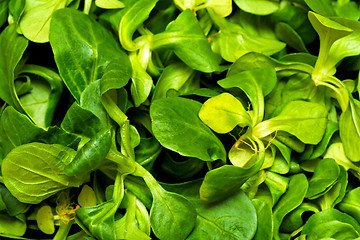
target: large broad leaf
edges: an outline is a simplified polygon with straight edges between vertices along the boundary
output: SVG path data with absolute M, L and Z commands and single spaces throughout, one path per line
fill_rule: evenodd
M 262 69 L 258 69 L 240 72 L 240 73 L 228 75 L 225 79 L 218 81 L 218 84 L 222 87 L 229 90 L 235 94 L 238 88 L 239 89 L 246 94 L 252 104 L 252 108 L 254 112 L 253 117 L 253 123 L 256 124 L 263 120 L 264 114 L 264 97 L 270 93 L 276 85 L 277 81 L 276 73 L 274 68 L 264 68 Z
M 22 109 L 19 102 L 15 89 L 14 81 L 15 75 L 15 69 L 22 57 L 28 45 L 28 41 L 23 37 L 17 34 L 16 29 L 16 25 L 12 24 L 3 30 L 0 35 L 0 74 L 1 78 L 0 83 L 0 98 L 5 102 L 10 105 L 15 107 L 19 111 Z
M 81 94 L 90 83 L 101 78 L 104 73 L 105 69 L 110 62 L 115 59 L 124 59 L 124 62 L 128 61 L 128 58 L 120 48 L 118 44 L 111 34 L 102 26 L 90 17 L 74 9 L 62 9 L 55 12 L 51 22 L 50 43 L 54 53 L 54 57 L 59 70 L 60 75 L 63 79 L 69 90 L 79 103 Z
M 85 180 L 80 177 L 69 177 L 64 174 L 64 167 L 72 160 L 76 153 L 75 151 L 70 148 L 56 144 L 46 144 L 34 142 L 15 147 L 3 160 L 2 165 L 2 173 L 5 185 L 16 198 L 20 201 L 26 203 L 36 204 L 60 191 L 69 187 L 77 187 L 82 184 Z
M 316 144 L 320 142 L 325 132 L 326 128 L 327 120 L 327 116 L 328 112 L 324 106 L 316 103 L 311 102 L 299 101 L 292 101 L 286 105 L 279 115 L 275 117 L 260 123 L 254 127 L 253 132 L 254 135 L 260 138 L 264 137 L 270 134 L 275 131 L 285 131 L 297 137 L 301 141 L 306 144 Z
M 25 8 L 22 17 L 20 21 L 20 28 L 25 37 L 34 42 L 42 43 L 50 41 L 49 40 L 50 23 L 53 13 L 58 9 L 64 8 L 66 6 L 67 0 L 26 0 L 25 4 Z
M 186 64 L 193 69 L 205 72 L 213 72 L 219 69 L 218 59 L 211 50 L 210 45 L 202 30 L 196 17 L 192 11 L 187 9 L 180 14 L 178 16 L 175 20 L 168 25 L 165 31 L 154 36 L 152 45 L 153 49 L 162 48 L 171 48 L 177 56 Z
M 199 239 L 214 239 L 218 238 L 226 240 L 247 239 L 252 239 L 255 233 L 257 224 L 256 219 L 256 211 L 250 200 L 243 191 L 239 191 L 239 192 L 231 196 L 223 201 L 212 204 L 203 203 L 199 198 L 196 205 L 196 210 L 198 214 L 197 223 L 194 230 L 190 235 L 188 239 L 198 240 Z
M 174 98 L 167 98 L 154 101 L 150 107 L 150 116 L 152 120 L 152 127 L 153 133 L 162 146 L 185 156 L 195 157 L 205 161 L 214 161 L 220 159 L 224 161 L 226 160 L 226 153 L 223 145 L 210 129 L 199 119 L 198 114 L 202 104 L 193 100 L 177 97 Z
M 221 133 L 227 133 L 231 131 L 238 125 L 242 127 L 248 126 L 252 126 L 252 120 L 248 112 L 244 108 L 241 102 L 229 93 L 223 93 L 219 95 L 209 99 L 204 103 L 199 113 L 199 118 L 208 126 L 216 132 Z
M 178 184 L 164 184 L 163 186 L 168 190 L 180 194 L 190 201 L 194 206 L 198 215 L 197 218 L 195 227 L 187 239 L 191 240 L 206 239 L 212 240 L 219 239 L 229 240 L 244 239 L 252 239 L 257 228 L 257 218 L 255 209 L 248 196 L 244 192 L 240 190 L 227 198 L 225 200 L 214 203 L 205 202 L 200 199 L 199 190 L 202 180 L 196 180 Z

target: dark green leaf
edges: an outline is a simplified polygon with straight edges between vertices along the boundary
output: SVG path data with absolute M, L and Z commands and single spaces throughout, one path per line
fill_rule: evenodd
M 198 116 L 201 106 L 199 102 L 183 98 L 177 97 L 175 98 L 170 98 L 160 99 L 153 102 L 150 108 L 150 116 L 152 120 L 152 127 L 153 133 L 161 145 L 184 156 L 195 157 L 205 161 L 214 161 L 220 159 L 225 161 L 226 157 L 225 149 L 220 141 L 205 124 L 202 123 Z M 194 139 L 189 142 L 189 138 Z
M 80 98 L 81 94 L 89 84 L 101 78 L 104 73 L 105 69 L 110 62 L 115 59 L 125 59 L 127 58 L 115 40 L 105 28 L 88 16 L 74 9 L 62 9 L 55 12 L 52 18 L 50 36 L 50 43 L 54 53 L 55 60 L 59 69 L 60 74 L 68 88 L 76 100 L 80 103 Z

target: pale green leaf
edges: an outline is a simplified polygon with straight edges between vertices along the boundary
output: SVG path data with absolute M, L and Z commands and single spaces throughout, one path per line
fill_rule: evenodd
M 228 93 L 223 93 L 219 95 L 209 99 L 203 105 L 199 113 L 200 119 L 208 126 L 216 132 L 221 133 L 227 133 L 234 129 L 238 125 L 242 127 L 247 126 L 251 126 L 252 121 L 250 116 L 243 106 L 241 102 L 232 95 Z

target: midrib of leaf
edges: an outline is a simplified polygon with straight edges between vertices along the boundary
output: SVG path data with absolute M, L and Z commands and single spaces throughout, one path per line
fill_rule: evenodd
M 71 75 L 67 69 L 68 68 L 63 68 L 64 71 L 66 69 L 67 74 L 66 74 L 71 80 L 71 82 L 64 80 L 65 84 L 68 85 L 70 91 L 72 92 L 71 88 L 72 89 L 76 90 L 76 91 L 80 98 L 82 92 L 75 80 L 76 79 L 71 78 Z M 76 64 L 77 69 L 82 69 L 79 65 L 78 61 L 76 61 L 76 59 L 74 52 L 72 51 L 68 41 L 68 38 L 64 37 L 64 42 L 66 45 L 68 49 L 69 49 L 71 50 L 67 52 L 72 56 L 73 61 L 75 58 L 75 61 L 72 62 L 75 64 Z M 84 72 L 83 71 L 79 71 L 78 74 L 79 72 L 82 77 L 81 81 L 82 80 L 86 79 L 86 76 L 84 76 Z M 77 79 L 77 81 L 80 81 L 80 79 Z M 83 83 L 86 84 L 86 83 L 87 82 Z M 79 99 L 78 99 L 76 100 L 81 100 Z M 75 87 L 76 89 L 73 88 Z
M 34 170 L 23 165 L 19 165 L 19 164 L 15 162 L 10 159 L 12 164 L 18 167 L 40 176 L 41 177 L 50 179 L 53 181 L 61 184 L 66 186 L 70 183 L 67 181 L 60 181 L 60 179 L 57 179 L 56 176 L 58 176 L 54 170 L 49 163 L 45 161 L 42 157 L 37 155 L 33 153 L 28 151 L 25 151 L 23 152 L 28 154 L 28 155 L 33 157 L 41 161 L 53 171 L 51 172 L 56 174 L 46 174 L 45 172 L 41 173 L 40 171 L 40 173 Z M 57 158 L 52 152 L 46 151 L 47 153 L 55 158 Z M 44 150 L 43 148 L 42 150 Z
M 38 36 L 42 31 L 45 26 L 50 20 L 54 11 L 58 9 L 59 6 L 63 0 L 58 0 L 53 6 L 55 7 L 51 8 L 53 9 L 46 19 L 45 20 L 39 30 L 36 34 L 34 38 L 35 39 L 37 39 Z M 49 8 L 50 9 L 52 6 L 50 6 Z M 42 6 L 41 4 L 40 6 Z
M 91 71 L 90 81 L 89 82 L 85 82 L 85 84 L 90 83 L 95 81 L 96 79 L 98 68 L 98 59 L 99 61 L 98 54 L 98 50 L 99 44 L 95 34 L 94 33 L 94 29 L 90 24 L 89 28 L 91 32 L 92 39 L 93 44 L 92 44 L 86 39 L 77 31 L 75 32 L 78 38 L 81 39 L 81 42 L 86 44 L 92 52 L 93 62 L 92 60 L 93 63 Z M 74 23 L 74 21 L 70 21 L 74 29 L 77 29 Z M 86 78 L 87 80 L 86 76 L 83 76 L 85 80 Z
M 40 191 L 37 191 L 35 196 L 33 191 L 32 194 L 30 197 L 34 198 L 34 196 L 37 197 L 49 196 L 55 194 L 53 193 L 59 192 L 59 190 L 67 188 L 64 185 L 63 188 L 56 188 L 52 190 L 47 189 L 47 191 L 40 194 Z M 8 182 L 7 184 L 9 185 L 9 184 L 13 186 L 18 192 L 24 194 L 24 195 L 28 195 L 28 193 L 22 189 L 20 188 L 18 188 L 18 186 L 12 182 Z M 17 181 L 24 184 L 28 184 L 28 183 L 21 181 L 20 181 L 16 178 Z M 36 184 L 31 184 L 34 185 Z
M 235 239 L 239 239 L 239 236 L 238 236 L 233 233 L 226 230 L 214 220 L 209 219 L 203 216 L 202 214 L 198 213 L 198 217 L 202 218 L 203 219 L 207 222 L 219 229 L 220 231 L 225 233 L 229 235 Z M 224 217 L 223 215 L 222 217 Z

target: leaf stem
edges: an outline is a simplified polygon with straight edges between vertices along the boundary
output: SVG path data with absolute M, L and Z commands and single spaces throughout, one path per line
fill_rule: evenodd
M 74 220 L 69 221 L 71 222 L 65 223 L 62 221 L 60 221 L 60 226 L 54 238 L 52 239 L 55 240 L 65 240 L 67 237 L 72 225 L 74 222 Z
M 1 175 L 0 177 L 0 182 L 3 183 L 4 183 L 3 177 Z

